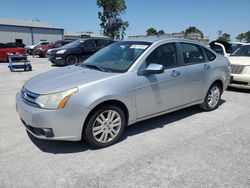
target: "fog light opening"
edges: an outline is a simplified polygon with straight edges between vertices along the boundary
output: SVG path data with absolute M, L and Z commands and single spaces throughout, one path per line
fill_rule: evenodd
M 52 129 L 48 128 L 43 128 L 44 136 L 47 137 L 54 137 L 54 133 L 53 133 Z

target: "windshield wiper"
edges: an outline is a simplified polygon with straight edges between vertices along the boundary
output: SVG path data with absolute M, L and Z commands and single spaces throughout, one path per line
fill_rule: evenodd
M 93 68 L 100 71 L 105 72 L 106 72 L 106 70 L 102 68 L 97 65 L 91 64 L 83 64 L 81 65 L 89 68 Z

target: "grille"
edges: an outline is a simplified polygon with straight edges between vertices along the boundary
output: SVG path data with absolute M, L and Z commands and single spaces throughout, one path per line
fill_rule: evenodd
M 36 99 L 37 99 L 39 95 L 31 92 L 24 88 L 22 88 L 21 93 L 23 101 L 30 105 L 38 107 L 40 106 L 36 103 Z
M 231 65 L 231 73 L 236 74 L 241 74 L 245 67 L 244 65 Z

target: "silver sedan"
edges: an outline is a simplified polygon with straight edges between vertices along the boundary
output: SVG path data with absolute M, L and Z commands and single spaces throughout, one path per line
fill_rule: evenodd
M 229 84 L 230 76 L 229 63 L 228 59 L 215 53 L 201 44 L 189 40 L 169 39 L 141 39 L 117 42 L 99 51 L 79 65 L 68 66 L 44 73 L 36 76 L 24 84 L 23 88 L 16 96 L 17 111 L 27 130 L 37 138 L 45 139 L 78 141 L 83 138 L 92 146 L 98 148 L 109 146 L 117 141 L 121 136 L 126 126 L 146 119 L 193 105 L 199 105 L 203 110 L 210 111 L 216 109 L 222 94 Z

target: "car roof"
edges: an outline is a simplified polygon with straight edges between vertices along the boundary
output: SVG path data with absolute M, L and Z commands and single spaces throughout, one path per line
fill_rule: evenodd
M 88 40 L 96 40 L 100 39 L 105 40 L 114 40 L 110 38 L 98 37 L 92 37 L 88 38 L 82 38 L 77 40 L 85 40 L 83 41 Z
M 193 43 L 201 45 L 203 45 L 197 41 L 193 40 L 186 39 L 182 38 L 181 39 L 177 38 L 179 39 L 175 38 L 170 38 L 154 37 L 143 37 L 141 38 L 133 38 L 127 39 L 124 41 L 129 41 L 144 42 L 154 43 L 165 42 L 186 42 Z

